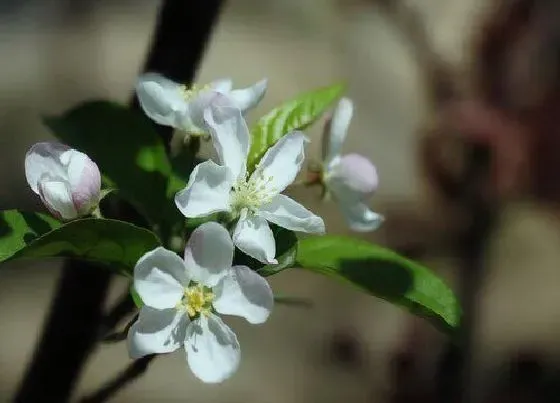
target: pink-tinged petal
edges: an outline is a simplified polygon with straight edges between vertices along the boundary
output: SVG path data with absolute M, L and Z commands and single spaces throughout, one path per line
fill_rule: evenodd
M 39 194 L 46 207 L 57 217 L 64 220 L 71 220 L 78 217 L 78 213 L 74 206 L 68 182 L 62 180 L 46 178 L 39 180 Z
M 360 194 L 362 199 L 370 197 L 376 190 L 378 186 L 378 175 L 375 167 L 370 160 L 363 156 L 358 154 L 347 154 L 340 158 L 338 163 L 329 170 L 326 178 L 327 186 L 331 185 L 337 188 L 341 187 L 340 192 L 347 190 L 354 193 Z
M 59 178 L 62 180 L 67 180 L 66 170 L 60 159 L 61 155 L 71 149 L 67 146 L 59 143 L 47 142 L 41 142 L 33 145 L 26 154 L 25 161 L 25 173 L 27 181 L 34 193 L 39 194 L 39 179 L 47 175 L 51 178 Z
M 67 170 L 73 200 L 75 207 L 79 214 L 86 214 L 96 207 L 100 200 L 101 182 L 101 176 L 97 165 L 85 154 L 72 149 Z
M 334 110 L 332 115 L 328 120 L 324 129 L 322 144 L 322 154 L 323 162 L 326 167 L 330 166 L 333 161 L 335 161 L 342 151 L 342 146 L 346 136 L 353 112 L 353 104 L 351 100 L 347 98 L 341 98 Z

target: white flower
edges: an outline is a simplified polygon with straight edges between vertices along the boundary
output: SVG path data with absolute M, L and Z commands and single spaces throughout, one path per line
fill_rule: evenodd
M 379 227 L 383 221 L 383 216 L 370 210 L 366 202 L 373 194 L 377 188 L 378 178 L 375 166 L 364 156 L 357 154 L 341 155 L 341 150 L 353 112 L 353 105 L 350 99 L 342 98 L 337 105 L 331 118 L 326 124 L 323 142 L 323 150 L 322 154 L 323 162 L 321 177 L 324 185 L 338 203 L 351 229 L 361 232 L 373 231 Z
M 264 96 L 267 86 L 267 80 L 262 80 L 247 88 L 232 90 L 232 82 L 228 79 L 220 79 L 202 87 L 194 86 L 190 89 L 185 86 L 168 79 L 158 73 L 146 73 L 139 78 L 136 87 L 136 93 L 140 104 L 146 115 L 159 124 L 169 126 L 192 135 L 199 135 L 209 132 L 205 127 L 203 116 L 203 111 L 212 101 L 216 94 L 222 94 L 231 105 L 237 107 L 244 113 L 256 106 Z
M 188 364 L 195 376 L 206 383 L 222 382 L 235 372 L 240 362 L 240 347 L 235 334 L 215 313 L 240 316 L 253 324 L 260 324 L 266 321 L 273 307 L 273 294 L 266 280 L 246 266 L 232 266 L 234 248 L 230 236 L 226 229 L 213 221 L 200 225 L 192 234 L 185 249 L 184 260 L 172 251 L 159 247 L 147 253 L 138 261 L 134 271 L 134 286 L 145 305 L 141 308 L 138 319 L 129 330 L 128 337 L 129 355 L 134 358 L 157 353 L 168 353 L 184 347 Z
M 26 154 L 25 163 L 25 172 L 27 181 L 33 192 L 39 195 L 45 205 L 53 215 L 64 220 L 70 220 L 89 213 L 98 206 L 100 195 L 101 179 L 98 167 L 87 155 L 62 144 L 57 143 L 41 142 L 32 146 Z
M 238 109 L 221 105 L 217 102 L 205 111 L 205 117 L 221 166 L 209 160 L 196 166 L 185 189 L 176 194 L 175 200 L 177 207 L 188 218 L 202 217 L 217 212 L 229 212 L 233 218 L 238 220 L 233 233 L 233 242 L 242 251 L 261 262 L 274 264 L 276 252 L 274 236 L 268 224 L 270 222 L 290 230 L 317 233 L 323 233 L 325 229 L 322 219 L 285 195 L 280 194 L 295 178 L 304 159 L 304 144 L 307 140 L 302 132 L 293 132 L 284 136 L 266 152 L 254 172 L 250 176 L 247 171 L 246 160 L 250 147 L 250 136 L 246 123 Z

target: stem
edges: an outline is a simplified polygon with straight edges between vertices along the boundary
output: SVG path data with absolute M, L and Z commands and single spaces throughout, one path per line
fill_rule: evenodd
M 113 307 L 104 317 L 97 331 L 97 338 L 102 339 L 108 335 L 119 323 L 123 318 L 130 314 L 134 310 L 135 306 L 129 291 L 128 286 L 125 291 L 117 303 Z
M 98 403 L 105 402 L 119 392 L 123 388 L 145 373 L 153 359 L 157 356 L 151 355 L 140 358 L 131 364 L 115 378 L 102 387 L 94 393 L 79 400 L 79 403 Z
M 16 403 L 45 401 L 62 403 L 68 401 L 88 356 L 96 344 L 102 318 L 102 308 L 110 281 L 110 273 L 90 263 L 68 260 L 64 266 L 62 275 L 40 341 L 15 398 Z M 216 20 L 223 0 L 207 0 L 201 3 L 184 0 L 165 0 L 162 6 L 153 43 L 145 65 L 144 71 L 157 71 L 177 81 L 191 82 L 201 59 L 211 31 Z M 139 364 L 135 363 L 129 369 L 129 377 L 119 383 L 113 383 L 111 389 L 105 388 L 95 395 L 107 398 L 117 390 L 142 373 L 150 360 L 146 357 Z M 134 218 L 136 214 L 117 204 L 113 215 L 121 219 Z M 168 145 L 172 130 L 167 128 L 157 127 L 157 131 Z M 187 17 L 192 14 L 196 7 L 196 17 L 187 21 Z M 134 108 L 138 108 L 137 100 L 133 99 L 131 103 Z M 122 318 L 129 313 L 122 310 Z M 113 319 L 118 322 L 118 318 L 116 314 Z

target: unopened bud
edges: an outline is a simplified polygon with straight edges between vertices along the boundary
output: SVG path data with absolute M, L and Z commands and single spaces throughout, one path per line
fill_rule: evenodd
M 26 155 L 25 162 L 26 179 L 31 188 L 41 199 L 50 212 L 58 218 L 65 220 L 71 220 L 90 213 L 97 207 L 100 199 L 101 178 L 98 167 L 87 155 L 62 144 L 56 143 L 42 142 L 32 146 Z

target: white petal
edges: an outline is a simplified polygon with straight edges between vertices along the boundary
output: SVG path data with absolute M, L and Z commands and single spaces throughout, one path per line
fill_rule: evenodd
M 208 133 L 209 129 L 205 119 L 204 112 L 211 106 L 215 104 L 228 106 L 232 106 L 232 104 L 224 94 L 210 88 L 207 88 L 199 91 L 188 100 L 187 107 L 187 111 L 183 125 L 185 131 L 197 133 Z
M 225 105 L 221 101 L 213 104 L 204 111 L 204 117 L 212 139 L 214 147 L 218 155 L 220 163 L 228 167 L 232 173 L 235 179 L 245 175 L 246 167 L 246 160 L 250 146 L 250 135 L 245 120 L 238 109 L 234 107 Z
M 136 93 L 140 104 L 146 115 L 159 124 L 179 128 L 183 116 L 186 112 L 187 104 L 183 94 L 182 86 L 174 81 L 170 80 L 159 74 L 155 73 L 147 73 L 139 77 L 136 87 Z
M 76 208 L 80 214 L 87 214 L 94 207 L 98 204 L 100 196 L 101 182 L 101 177 L 100 172 L 96 164 L 85 154 L 71 149 L 67 169 L 70 187 L 73 201 Z
M 232 86 L 232 82 L 231 79 L 220 79 L 212 81 L 209 85 L 209 87 L 213 90 L 222 93 L 227 93 L 231 90 Z
M 331 117 L 325 126 L 322 143 L 322 156 L 324 164 L 328 166 L 334 161 L 341 151 L 353 113 L 353 104 L 351 100 L 347 98 L 342 98 L 338 103 Z
M 207 316 L 203 315 L 188 325 L 185 343 L 188 364 L 194 375 L 205 383 L 218 383 L 223 381 L 230 377 L 236 371 L 239 366 L 241 356 L 239 343 L 235 334 L 220 318 L 214 315 Z
M 322 218 L 314 214 L 301 205 L 285 195 L 280 194 L 275 196 L 270 203 L 262 206 L 259 211 L 259 215 L 269 221 L 289 230 L 313 233 L 325 233 L 325 226 Z
M 54 215 L 66 220 L 77 218 L 78 214 L 73 202 L 68 182 L 56 179 L 52 180 L 47 178 L 39 180 L 39 193 L 42 200 L 46 206 Z
M 345 202 L 340 199 L 339 204 L 341 210 L 347 221 L 350 228 L 357 232 L 367 232 L 376 230 L 382 224 L 384 220 L 383 216 L 370 210 L 366 204 L 362 202 Z
M 177 254 L 162 247 L 158 247 L 142 256 L 137 263 L 134 270 L 134 286 L 141 298 L 146 305 L 159 309 L 174 308 L 181 299 L 184 291 L 184 287 L 188 285 L 190 280 L 186 271 L 184 262 Z
M 189 322 L 188 316 L 182 312 L 175 309 L 169 309 L 159 310 L 147 306 L 143 306 L 140 311 L 138 319 L 130 328 L 128 334 L 128 348 L 130 357 L 135 359 L 146 355 L 158 353 L 168 353 L 176 350 L 183 344 L 186 336 L 186 329 Z
M 267 87 L 267 81 L 268 80 L 264 79 L 251 86 L 243 89 L 239 89 L 229 92 L 228 97 L 233 101 L 234 105 L 238 108 L 244 113 L 249 110 L 253 108 L 261 101 L 265 94 Z
M 175 199 L 176 206 L 186 217 L 190 218 L 201 217 L 217 212 L 230 210 L 230 193 L 234 180 L 228 168 L 219 165 L 209 160 L 197 165 L 191 173 L 188 183 L 184 189 L 176 194 Z
M 304 158 L 304 144 L 309 141 L 302 132 L 296 131 L 284 136 L 265 153 L 252 176 L 252 179 L 256 177 L 266 189 L 269 194 L 277 194 L 283 191 L 287 186 L 293 182 L 302 165 Z
M 60 156 L 65 152 L 71 149 L 68 146 L 57 143 L 42 142 L 33 145 L 26 154 L 25 161 L 25 172 L 27 181 L 34 193 L 39 194 L 38 183 L 40 178 L 47 174 L 52 178 L 56 178 L 67 179 L 66 169 L 60 160 Z
M 185 249 L 185 264 L 191 275 L 193 280 L 209 287 L 213 286 L 224 276 L 231 267 L 233 258 L 234 250 L 233 242 L 229 233 L 224 227 L 215 222 L 208 222 L 199 226 L 191 235 Z
M 234 315 L 242 317 L 252 324 L 260 324 L 265 322 L 268 318 L 272 310 L 274 302 L 272 291 L 267 281 L 257 273 L 245 266 L 234 266 L 222 280 L 218 284 L 214 290 L 216 297 L 213 303 L 214 308 L 221 314 Z
M 248 215 L 246 211 L 243 211 L 235 228 L 233 236 L 233 242 L 241 251 L 263 263 L 276 264 L 277 260 L 275 259 L 276 247 L 273 234 L 268 224 L 265 219 L 252 214 Z

